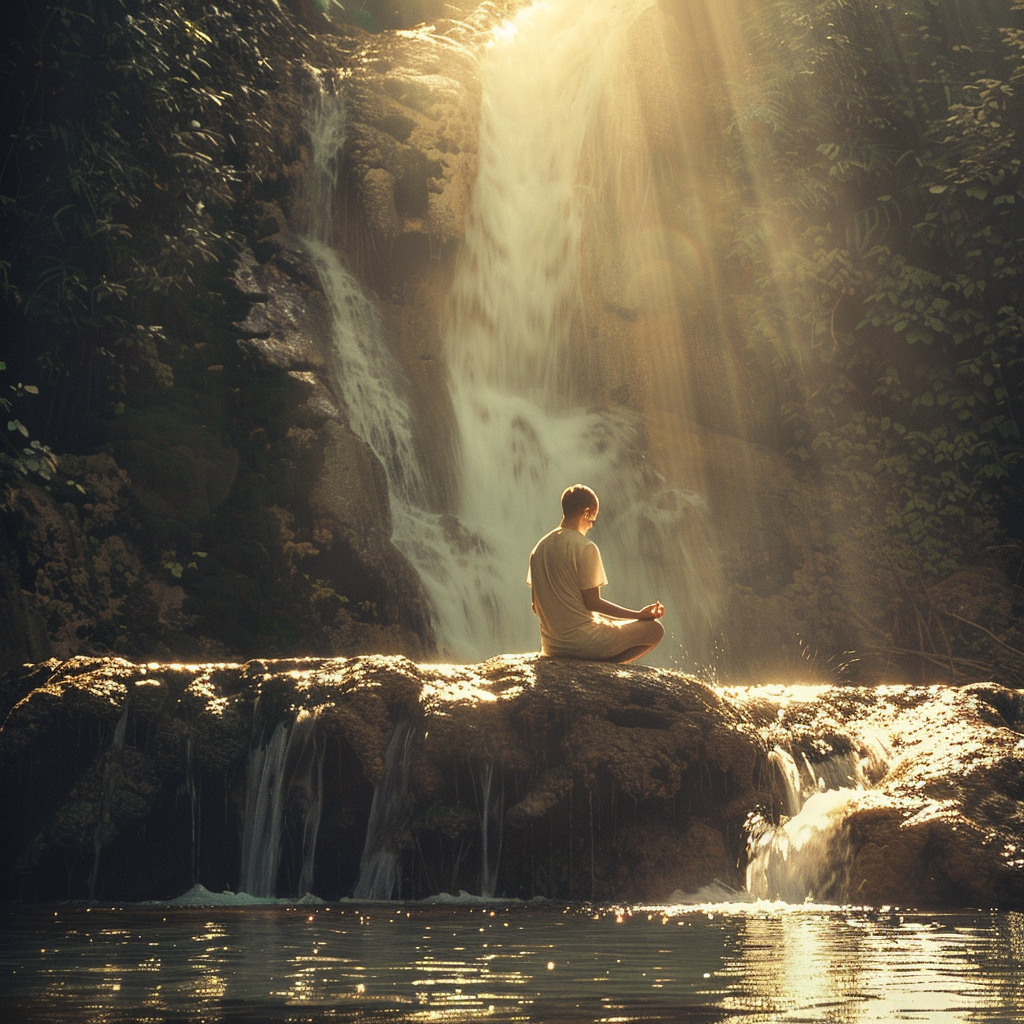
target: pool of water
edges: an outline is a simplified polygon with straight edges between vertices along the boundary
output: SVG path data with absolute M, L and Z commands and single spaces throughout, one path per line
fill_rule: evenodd
M 432 1022 L 718 1022 L 1001 1022 L 1024 1021 L 1024 914 L 938 915 L 795 907 L 773 904 L 654 908 L 485 903 L 476 904 L 339 904 L 219 907 L 131 906 L 118 908 L 10 907 L 0 910 L 0 1020 L 31 1022 L 296 1022 L 311 1021 Z

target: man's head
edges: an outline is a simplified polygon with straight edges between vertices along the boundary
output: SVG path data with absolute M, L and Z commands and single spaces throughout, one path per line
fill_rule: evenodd
M 561 496 L 561 506 L 564 519 L 570 519 L 580 516 L 587 510 L 591 510 L 596 514 L 599 507 L 599 503 L 596 493 L 590 488 L 582 484 L 575 484 L 566 489 Z

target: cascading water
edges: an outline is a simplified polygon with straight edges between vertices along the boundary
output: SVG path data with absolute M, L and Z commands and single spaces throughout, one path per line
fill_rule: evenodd
M 315 728 L 315 718 L 307 717 L 298 721 L 293 739 L 302 741 L 299 758 L 304 770 L 299 774 L 299 782 L 303 790 L 302 801 L 305 807 L 302 824 L 302 861 L 298 890 L 302 894 L 312 893 L 314 884 L 316 845 L 323 811 L 323 769 L 325 748 L 320 735 Z
M 190 851 L 191 882 L 197 884 L 200 849 L 201 827 L 201 811 L 200 776 L 195 767 L 193 738 L 190 734 L 186 740 L 186 765 L 185 776 L 176 794 L 178 800 L 187 801 L 191 834 Z
M 482 64 L 483 101 L 479 137 L 479 171 L 451 301 L 446 340 L 452 400 L 458 427 L 459 530 L 418 522 L 418 553 L 411 554 L 434 602 L 441 638 L 456 652 L 481 657 L 538 647 L 538 629 L 524 585 L 526 558 L 534 543 L 558 522 L 558 493 L 571 482 L 586 481 L 605 497 L 599 541 L 617 601 L 636 605 L 663 598 L 677 623 L 698 611 L 688 589 L 694 576 L 680 522 L 707 512 L 699 496 L 663 488 L 640 454 L 642 428 L 634 412 L 622 407 L 595 411 L 588 387 L 594 357 L 578 339 L 585 326 L 582 249 L 586 227 L 622 201 L 621 191 L 641 187 L 642 175 L 623 174 L 623 139 L 637 113 L 630 81 L 621 81 L 630 29 L 653 0 L 565 0 L 531 6 L 497 31 Z M 663 644 L 662 659 L 676 660 L 684 641 L 677 626 L 675 641 Z
M 579 340 L 586 330 L 581 249 L 586 232 L 599 222 L 604 233 L 628 233 L 628 225 L 608 211 L 639 203 L 645 176 L 623 171 L 622 140 L 637 119 L 637 100 L 622 73 L 630 28 L 655 0 L 563 0 L 530 7 L 496 31 L 482 64 L 483 87 L 478 178 L 444 330 L 456 434 L 452 444 L 459 490 L 455 515 L 431 510 L 430 489 L 420 460 L 405 374 L 386 342 L 379 315 L 330 247 L 331 204 L 346 127 L 342 97 L 325 90 L 308 126 L 312 149 L 308 188 L 309 223 L 306 242 L 333 310 L 339 386 L 352 430 L 370 445 L 387 470 L 395 543 L 416 567 L 429 597 L 440 647 L 450 657 L 478 660 L 503 652 L 537 649 L 539 635 L 525 586 L 525 564 L 533 544 L 558 521 L 557 497 L 565 486 L 583 480 L 605 497 L 599 539 L 618 602 L 638 605 L 660 598 L 670 606 L 669 639 L 659 651 L 662 662 L 682 660 L 687 624 L 708 619 L 713 589 L 695 563 L 686 536 L 688 525 L 707 516 L 700 496 L 665 487 L 642 456 L 642 426 L 635 412 L 622 406 L 597 410 L 593 381 L 595 358 Z
M 415 441 L 415 428 L 407 396 L 408 385 L 400 364 L 387 347 L 379 314 L 354 277 L 347 271 L 332 248 L 332 205 L 342 147 L 345 140 L 346 112 L 341 94 L 322 88 L 307 127 L 311 145 L 311 160 L 306 185 L 309 220 L 303 241 L 315 265 L 333 315 L 333 334 L 337 364 L 336 378 L 351 429 L 370 446 L 385 467 L 393 505 L 420 505 L 424 500 L 425 484 Z
M 481 834 L 481 867 L 480 896 L 494 897 L 500 857 L 503 828 L 504 796 L 503 791 L 498 793 L 495 801 L 492 792 L 494 773 L 494 764 L 488 763 L 481 767 L 479 778 L 479 791 Z M 493 842 L 495 848 L 492 856 L 491 847 Z
M 749 832 L 746 889 L 753 897 L 799 903 L 811 898 L 824 901 L 848 894 L 849 846 L 844 824 L 853 809 L 875 806 L 881 803 L 872 783 L 883 775 L 889 758 L 886 745 L 876 733 L 866 733 L 858 738 L 861 754 L 853 750 L 813 764 L 804 755 L 802 772 L 790 751 L 777 746 L 767 756 L 775 768 L 786 814 L 776 826 L 755 815 L 748 824 Z
M 114 780 L 125 746 L 130 700 L 130 690 L 129 697 L 126 701 L 114 729 L 109 750 L 106 755 L 103 773 L 103 790 L 99 816 L 95 825 L 93 837 L 93 865 L 89 876 L 88 887 L 89 898 L 94 900 L 100 871 L 101 855 L 104 846 L 109 840 L 110 827 L 109 816 L 109 806 Z
M 284 780 L 285 754 L 287 750 L 289 729 L 283 722 L 277 725 L 268 744 L 250 751 L 248 766 L 242 844 L 239 890 L 254 896 L 275 896 L 280 854 L 280 837 L 285 793 Z
M 395 843 L 396 834 L 401 831 L 409 806 L 410 749 L 414 733 L 413 727 L 407 723 L 399 723 L 394 730 L 386 752 L 382 777 L 375 788 L 360 866 L 360 874 L 354 892 L 355 899 L 388 900 L 401 895 L 401 871 L 400 852 Z
M 299 895 L 310 891 L 313 883 L 316 843 L 322 811 L 323 746 L 316 733 L 315 717 L 301 712 L 293 723 L 279 722 L 267 743 L 250 751 L 246 783 L 239 890 L 254 897 L 276 896 L 286 815 L 290 806 L 301 816 L 301 867 L 298 880 Z

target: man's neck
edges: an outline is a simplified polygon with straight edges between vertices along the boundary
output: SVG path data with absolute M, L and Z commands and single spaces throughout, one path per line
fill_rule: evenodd
M 578 515 L 570 517 L 563 517 L 560 526 L 562 530 L 575 530 L 585 536 L 593 524 L 586 516 L 584 512 Z

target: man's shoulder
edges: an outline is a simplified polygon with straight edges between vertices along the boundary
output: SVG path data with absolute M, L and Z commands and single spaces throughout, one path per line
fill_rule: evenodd
M 554 543 L 558 543 L 559 537 L 565 532 L 559 527 L 544 535 L 537 543 L 534 550 L 541 548 L 543 546 L 547 546 Z
M 582 534 L 575 530 L 557 527 L 542 537 L 538 542 L 536 546 L 553 544 L 570 545 L 591 543 Z
M 540 539 L 535 546 L 532 554 L 544 549 L 551 549 L 557 551 L 581 550 L 587 547 L 597 547 L 593 543 L 577 530 L 559 528 L 553 530 Z

